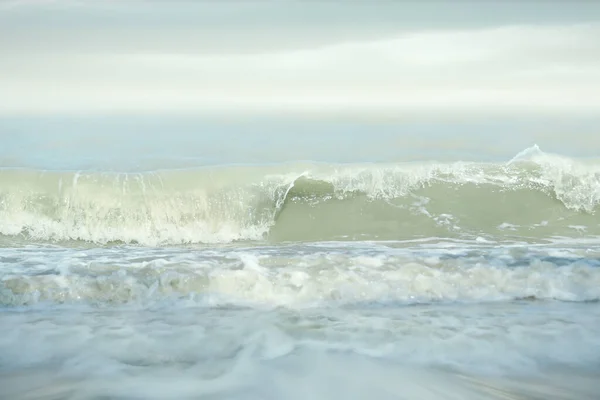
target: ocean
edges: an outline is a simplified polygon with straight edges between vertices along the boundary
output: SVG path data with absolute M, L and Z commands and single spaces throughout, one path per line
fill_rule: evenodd
M 8 56 L 0 64 L 0 215 L 0 399 L 88 400 L 188 399 L 597 399 L 600 386 L 600 122 L 600 7 L 592 3 L 470 6 L 441 2 L 435 7 L 401 2 L 348 3 L 138 2 L 16 2 L 0 6 L 0 48 Z

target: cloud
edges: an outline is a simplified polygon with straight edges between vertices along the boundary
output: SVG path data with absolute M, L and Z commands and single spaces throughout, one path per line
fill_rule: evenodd
M 556 113 L 569 114 L 594 114 L 600 107 L 600 24 L 526 25 L 460 29 L 414 29 L 360 36 L 360 29 L 351 37 L 338 37 L 335 41 L 307 42 L 300 47 L 292 39 L 307 31 L 281 30 L 278 47 L 254 45 L 248 52 L 243 43 L 245 33 L 247 42 L 266 40 L 265 29 L 261 36 L 246 26 L 227 33 L 238 40 L 237 47 L 221 52 L 219 42 L 225 38 L 209 30 L 182 30 L 172 25 L 132 30 L 136 41 L 124 46 L 128 39 L 125 30 L 81 24 L 54 36 L 46 48 L 31 47 L 21 26 L 14 27 L 20 36 L 3 41 L 5 57 L 0 61 L 0 114 L 139 113 L 165 114 L 238 113 L 291 113 L 414 114 Z

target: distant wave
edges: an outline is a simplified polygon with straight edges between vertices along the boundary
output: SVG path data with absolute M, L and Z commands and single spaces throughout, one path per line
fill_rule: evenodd
M 600 163 L 582 161 L 545 153 L 535 146 L 522 152 L 507 163 L 428 162 L 397 164 L 357 164 L 353 165 L 313 164 L 206 168 L 190 170 L 167 170 L 143 173 L 61 172 L 19 169 L 0 169 L 0 234 L 38 240 L 63 241 L 76 240 L 98 243 L 122 242 L 155 245 L 191 243 L 224 243 L 242 240 L 264 240 L 405 239 L 414 237 L 512 234 L 530 236 L 567 235 L 585 232 L 592 235 L 599 229 L 600 179 Z

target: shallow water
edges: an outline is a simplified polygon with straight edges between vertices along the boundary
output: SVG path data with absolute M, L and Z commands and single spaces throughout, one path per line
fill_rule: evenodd
M 178 248 L 32 246 L 2 249 L 0 358 L 3 398 L 62 399 L 99 398 L 322 398 L 341 397 L 358 399 L 370 395 L 386 398 L 594 399 L 598 388 L 597 377 L 600 372 L 600 262 L 599 251 L 578 243 L 544 245 L 433 241 L 402 243 L 330 243 Z

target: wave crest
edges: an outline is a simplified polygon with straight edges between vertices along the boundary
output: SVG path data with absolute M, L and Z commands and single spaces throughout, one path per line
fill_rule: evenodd
M 193 243 L 219 243 L 240 240 L 262 240 L 366 238 L 399 239 L 421 234 L 452 235 L 468 232 L 491 233 L 504 222 L 519 226 L 528 226 L 549 219 L 564 228 L 584 220 L 596 219 L 595 212 L 600 202 L 600 165 L 544 153 L 536 146 L 521 153 L 506 164 L 476 163 L 436 163 L 368 165 L 292 165 L 265 167 L 234 167 L 125 174 L 90 172 L 54 172 L 30 170 L 0 170 L 0 233 L 4 235 L 22 235 L 41 240 L 80 240 L 98 243 L 122 242 L 149 245 Z

